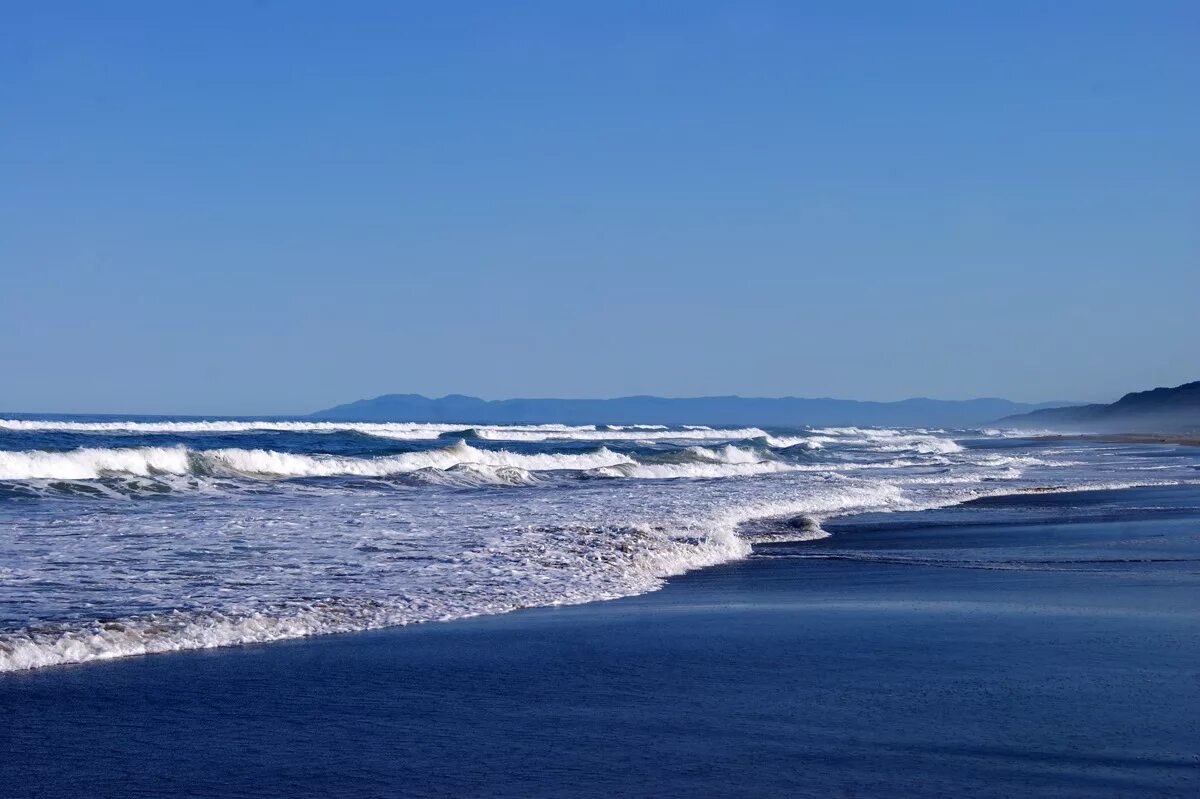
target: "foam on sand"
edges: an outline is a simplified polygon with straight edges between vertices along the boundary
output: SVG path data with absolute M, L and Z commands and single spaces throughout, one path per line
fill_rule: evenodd
M 429 594 L 358 599 L 332 597 L 282 603 L 262 609 L 180 611 L 0 633 L 0 672 L 5 672 L 163 652 L 229 646 L 507 612 L 522 607 L 578 603 L 628 596 L 659 589 L 667 577 L 747 556 L 751 544 L 737 532 L 746 519 L 783 514 L 829 514 L 854 509 L 882 509 L 903 501 L 896 489 L 843 486 L 788 502 L 764 503 L 727 511 L 706 519 L 683 519 L 672 525 L 635 522 L 621 525 L 532 527 L 519 530 L 488 547 L 488 570 L 518 567 L 523 571 L 544 563 L 538 579 L 448 584 Z
M 656 589 L 671 575 L 745 556 L 760 538 L 811 540 L 827 535 L 821 524 L 831 516 L 864 511 L 917 510 L 1002 494 L 1180 483 L 1197 477 L 1192 453 L 981 441 L 972 430 L 961 445 L 943 430 L 847 428 L 768 434 L 756 428 L 532 425 L 465 427 L 453 424 L 182 421 L 78 423 L 125 426 L 95 430 L 0 428 L 0 672 L 142 654 L 292 638 L 627 596 Z M 190 436 L 180 443 L 134 437 L 158 432 Z M 375 435 L 316 439 L 310 433 L 347 431 Z M 286 425 L 277 438 L 259 435 L 266 425 Z M 427 438 L 427 443 L 402 445 L 380 438 Z M 255 431 L 244 447 L 228 436 Z M 493 443 L 492 436 L 524 437 L 507 444 Z M 204 441 L 208 432 L 222 432 L 220 441 Z

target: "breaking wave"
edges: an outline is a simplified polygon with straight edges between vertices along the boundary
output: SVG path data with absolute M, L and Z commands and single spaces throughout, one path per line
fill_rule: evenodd
M 767 432 L 759 428 L 644 425 L 494 425 L 196 420 L 134 421 L 0 420 L 0 563 L 0 671 L 318 635 L 621 597 L 655 590 L 671 575 L 744 557 L 756 540 L 812 540 L 829 535 L 821 526 L 829 517 L 862 511 L 916 510 L 1011 493 L 1081 490 L 1091 485 L 1171 485 L 1196 474 L 1193 461 L 1164 461 L 1064 448 L 993 446 L 964 434 L 965 447 L 943 431 L 847 427 Z M 159 500 L 118 505 L 107 500 L 163 494 Z M 1122 481 L 1152 468 L 1162 481 Z M 363 433 L 315 440 L 310 433 Z M 425 441 L 404 446 L 388 439 Z
M 694 446 L 675 454 L 671 463 L 648 463 L 604 447 L 585 453 L 526 453 L 478 448 L 462 441 L 443 448 L 366 458 L 323 454 L 301 454 L 262 449 L 227 448 L 199 450 L 181 447 L 83 448 L 67 451 L 0 451 L 0 480 L 91 480 L 113 476 L 197 475 L 252 478 L 355 477 L 385 477 L 425 471 L 459 470 L 500 483 L 527 483 L 528 478 L 512 479 L 516 472 L 501 474 L 496 469 L 514 469 L 522 472 L 577 471 L 598 475 L 646 478 L 715 477 L 783 471 L 792 468 L 789 464 L 765 459 L 755 451 L 729 445 L 716 449 Z
M 535 527 L 504 543 L 504 551 L 490 553 L 508 565 L 542 566 L 542 579 L 439 590 L 425 596 L 397 596 L 359 599 L 331 597 L 282 603 L 261 609 L 176 611 L 72 624 L 58 624 L 0 633 L 0 673 L 147 654 L 264 642 L 506 612 L 525 607 L 572 604 L 629 596 L 659 589 L 670 576 L 744 557 L 750 552 L 750 543 L 737 530 L 754 517 L 827 514 L 905 506 L 906 502 L 895 487 L 840 487 L 812 497 L 785 502 L 768 502 L 722 512 L 709 519 L 685 520 L 671 527 L 644 523 L 595 527 L 575 526 Z M 823 536 L 824 532 L 797 528 L 797 540 Z
M 522 469 L 527 471 L 584 470 L 633 462 L 629 457 L 603 448 L 591 453 L 573 454 L 527 454 L 481 449 L 460 442 L 446 448 L 367 458 L 359 458 L 322 454 L 300 454 L 260 449 L 226 449 L 194 450 L 183 447 L 149 447 L 105 449 L 85 448 L 63 452 L 0 452 L 0 480 L 44 479 L 92 479 L 115 474 L 147 476 L 170 474 L 232 475 L 250 477 L 320 477 L 343 476 L 380 477 L 427 469 L 443 470 L 466 465 Z
M 734 440 L 762 436 L 766 433 L 758 428 L 716 429 L 702 426 L 685 426 L 674 431 L 663 425 L 577 425 L 555 424 L 507 425 L 475 425 L 437 423 L 379 422 L 251 421 L 213 420 L 164 421 L 87 421 L 0 419 L 0 431 L 126 434 L 220 434 L 253 432 L 318 433 L 351 432 L 399 440 L 429 440 L 466 433 L 477 438 L 512 441 L 639 440 Z
M 193 463 L 188 450 L 183 447 L 139 447 L 135 448 L 84 448 L 63 452 L 41 451 L 0 451 L 0 480 L 56 479 L 65 480 L 84 480 L 98 478 L 107 474 L 121 474 L 145 476 L 161 474 L 185 474 L 193 472 Z
M 962 452 L 964 448 L 951 438 L 944 435 L 945 431 L 919 430 L 903 430 L 879 428 L 840 427 L 838 428 L 819 428 L 812 431 L 813 435 L 805 440 L 821 445 L 827 444 L 852 445 L 865 445 L 880 451 L 911 451 L 923 454 L 944 454 Z
M 819 439 L 814 437 L 794 436 L 779 436 L 765 435 L 755 440 L 760 440 L 767 446 L 779 449 L 789 449 L 794 447 L 813 450 L 821 449 L 824 443 Z
M 628 463 L 596 468 L 590 471 L 589 474 L 602 477 L 621 477 L 649 479 L 696 478 L 708 478 L 745 476 L 792 471 L 795 467 L 791 464 L 775 461 L 755 461 L 753 462 L 733 462 L 653 463 Z
M 699 440 L 736 440 L 756 438 L 766 436 L 766 432 L 758 428 L 716 429 L 711 428 L 674 430 L 644 426 L 640 426 L 635 429 L 624 429 L 620 428 L 561 431 L 531 431 L 508 428 L 473 428 L 472 432 L 480 438 L 498 440 L 523 441 L 585 441 L 589 440 L 606 441 L 676 441 Z
M 830 536 L 820 525 L 828 518 L 848 513 L 932 509 L 983 497 L 1032 492 L 1066 492 L 1171 484 L 1166 481 L 1128 481 L 1039 488 L 973 489 L 918 501 L 893 484 L 835 487 L 806 498 L 763 502 L 726 509 L 707 519 L 685 520 L 674 526 L 647 524 L 531 527 L 488 554 L 511 567 L 543 569 L 542 579 L 444 588 L 428 594 L 362 598 L 325 597 L 250 609 L 175 611 L 78 623 L 66 623 L 0 632 L 0 673 L 150 654 L 266 642 L 508 612 L 527 607 L 574 604 L 640 594 L 661 588 L 667 578 L 700 568 L 742 558 L 750 553 L 752 541 L 810 541 Z M 775 525 L 753 526 L 774 519 Z

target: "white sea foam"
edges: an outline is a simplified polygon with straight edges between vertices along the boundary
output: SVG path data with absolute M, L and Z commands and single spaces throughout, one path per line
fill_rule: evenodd
M 823 440 L 818 437 L 788 436 L 778 436 L 766 435 L 763 438 L 767 446 L 774 448 L 783 448 L 800 447 L 813 450 L 820 449 L 824 446 Z
M 636 463 L 620 464 L 593 469 L 590 473 L 599 476 L 650 479 L 697 478 L 710 478 L 744 476 L 783 472 L 795 470 L 792 465 L 775 461 L 758 461 L 753 462 L 727 463 L 723 462 L 703 463 L 654 463 L 650 464 Z
M 368 458 L 355 458 L 327 455 L 302 455 L 264 450 L 222 449 L 205 451 L 202 456 L 205 462 L 222 465 L 242 474 L 293 477 L 353 475 L 358 476 L 386 476 L 428 468 L 443 470 L 462 464 L 476 464 L 494 467 L 513 467 L 533 471 L 589 469 L 632 462 L 627 456 L 602 448 L 594 452 L 578 454 L 527 454 L 481 449 L 461 442 L 439 449 Z
M 191 470 L 188 450 L 182 447 L 142 447 L 138 448 L 83 448 L 65 452 L 39 451 L 0 451 L 0 480 L 48 479 L 77 480 L 93 479 L 108 473 L 117 473 L 145 476 L 156 474 L 185 474 Z
M 766 432 L 758 428 L 714 429 L 709 428 L 674 430 L 656 428 L 554 431 L 520 430 L 509 428 L 477 427 L 471 429 L 480 438 L 498 440 L 539 442 L 546 441 L 649 441 L 730 440 L 750 439 L 765 436 Z
M 879 449 L 883 451 L 913 451 L 923 454 L 946 453 L 955 453 L 963 451 L 963 447 L 950 439 L 930 436 L 913 436 L 898 440 L 891 440 L 880 445 Z
M 833 427 L 799 436 L 769 435 L 756 428 L 671 430 L 658 427 L 507 426 L 501 435 L 529 434 L 531 443 L 483 445 L 492 427 L 474 428 L 472 442 L 449 439 L 462 425 L 402 425 L 387 432 L 442 440 L 429 449 L 395 454 L 385 442 L 357 441 L 355 449 L 384 451 L 375 457 L 314 453 L 312 439 L 289 440 L 285 448 L 123 447 L 0 452 L 0 671 L 356 630 L 619 597 L 656 589 L 671 575 L 745 556 L 761 521 L 766 537 L 806 540 L 827 535 L 820 524 L 831 516 L 859 511 L 915 510 L 1013 492 L 1175 484 L 1196 474 L 1189 460 L 1122 458 L 1120 452 L 1065 448 L 964 449 L 940 431 Z M 163 482 L 203 487 L 121 507 L 106 499 Z M 653 442 L 645 446 L 581 444 L 540 446 L 535 442 L 592 434 Z M 1122 480 L 1152 467 L 1163 480 Z M 88 497 L 61 499 L 57 480 Z M 19 430 L 21 446 L 39 431 Z M 618 481 L 574 479 L 581 476 L 622 478 Z M 61 446 L 61 437 L 47 436 L 47 446 Z
M 410 473 L 412 478 L 433 484 L 472 486 L 483 485 L 532 485 L 538 482 L 538 478 L 529 470 L 513 466 L 500 466 L 472 463 L 461 463 L 446 469 L 426 468 Z
M 595 527 L 572 526 L 528 529 L 487 547 L 485 566 L 494 575 L 502 562 L 512 575 L 540 564 L 556 564 L 537 581 L 496 581 L 476 585 L 444 586 L 427 596 L 409 595 L 380 598 L 326 598 L 284 603 L 257 610 L 208 610 L 163 612 L 118 619 L 0 632 L 0 673 L 156 653 L 257 643 L 499 613 L 537 605 L 571 604 L 619 597 L 656 590 L 669 576 L 747 556 L 751 544 L 736 531 L 755 519 L 801 517 L 806 521 L 791 531 L 764 536 L 757 540 L 813 540 L 829 536 L 819 525 L 831 516 L 860 511 L 925 510 L 979 497 L 1019 493 L 1029 488 L 977 488 L 921 498 L 908 496 L 899 484 L 829 486 L 805 498 L 756 502 L 740 507 L 727 507 L 706 519 L 680 519 L 674 527 L 643 523 Z M 1045 491 L 1079 491 L 1170 484 L 1166 481 L 1119 481 L 1041 489 Z M 451 563 L 454 570 L 465 569 L 474 556 Z
M 0 452 L 0 480 L 56 479 L 61 480 L 89 480 L 111 475 L 221 475 L 266 478 L 330 477 L 339 476 L 382 477 L 426 470 L 448 470 L 456 467 L 473 466 L 477 475 L 487 474 L 489 469 L 511 468 L 529 472 L 564 470 L 592 470 L 595 474 L 644 478 L 716 477 L 790 470 L 790 464 L 764 459 L 755 451 L 729 445 L 716 449 L 694 446 L 681 451 L 690 463 L 642 463 L 632 457 L 603 447 L 588 453 L 524 453 L 478 448 L 461 441 L 443 448 L 366 458 L 321 454 L 301 454 L 271 450 L 227 448 L 196 450 L 183 447 L 85 448 L 62 452 L 32 451 Z M 509 476 L 496 482 L 521 482 Z
M 924 454 L 961 452 L 964 448 L 952 439 L 941 436 L 917 433 L 909 434 L 898 433 L 891 431 L 870 431 L 862 436 L 865 440 L 875 444 L 881 451 L 914 451 Z
M 334 422 L 271 420 L 249 421 L 223 420 L 152 421 L 120 420 L 97 422 L 45 419 L 0 419 L 0 431 L 129 434 L 222 434 L 255 432 L 320 433 L 352 432 L 400 440 L 429 440 L 469 429 L 481 438 L 516 441 L 591 440 L 733 440 L 766 435 L 760 428 L 715 429 L 703 426 L 690 426 L 677 430 L 654 424 L 598 427 L 594 425 L 541 424 L 503 425 L 485 425 L 401 422 Z
M 373 422 L 348 422 L 288 420 L 212 420 L 142 421 L 137 420 L 83 421 L 48 419 L 0 419 L 0 430 L 112 433 L 231 433 L 255 431 L 292 432 L 298 433 L 317 432 L 367 431 L 406 432 L 434 434 L 463 429 L 471 425 L 464 423 Z M 519 425 L 487 425 L 496 429 L 557 432 L 595 431 L 596 425 L 537 424 Z
M 764 459 L 752 449 L 744 448 L 731 445 L 726 445 L 717 449 L 699 446 L 690 446 L 683 450 L 683 454 L 700 461 L 707 461 L 733 464 L 758 463 Z
M 425 596 L 392 596 L 378 599 L 330 598 L 284 603 L 258 610 L 165 612 L 118 619 L 0 632 L 0 672 L 13 671 L 155 653 L 262 642 L 504 612 L 528 606 L 577 603 L 628 596 L 658 589 L 669 576 L 747 556 L 751 545 L 736 532 L 740 524 L 755 517 L 812 514 L 816 517 L 853 509 L 883 509 L 905 503 L 896 488 L 836 486 L 803 499 L 759 503 L 722 511 L 709 518 L 681 519 L 672 527 L 645 523 L 593 527 L 571 526 L 518 530 L 476 554 L 488 556 L 484 566 L 495 578 L 502 565 L 509 577 L 540 565 L 541 580 L 494 579 L 480 584 L 444 585 Z M 824 531 L 796 531 L 796 538 L 820 537 Z M 453 565 L 458 572 L 469 567 L 472 556 Z
M 313 433 L 356 432 L 384 434 L 397 439 L 433 439 L 445 432 L 462 429 L 463 425 L 404 423 L 359 423 L 345 422 L 192 420 L 182 421 L 125 421 L 85 422 L 65 420 L 13 419 L 0 419 L 0 430 L 27 432 L 105 433 L 110 434 L 169 434 L 271 432 Z
M 18 452 L 0 451 L 0 479 L 11 480 L 43 479 L 86 480 L 113 474 L 147 475 L 166 474 L 233 474 L 251 477 L 315 477 L 348 476 L 378 477 L 430 469 L 446 470 L 457 466 L 471 464 L 486 467 L 511 467 L 529 471 L 582 470 L 634 463 L 631 458 L 604 448 L 588 453 L 516 453 L 505 450 L 480 449 L 461 442 L 444 448 L 368 458 L 360 458 L 321 454 L 299 454 L 269 450 L 227 448 L 195 451 L 184 447 L 85 448 L 63 452 L 30 451 Z
M 910 457 L 843 463 L 804 463 L 767 457 L 755 449 L 728 444 L 716 448 L 693 445 L 677 450 L 673 459 L 649 461 L 603 447 L 587 453 L 524 453 L 476 447 L 461 440 L 447 447 L 372 457 L 353 457 L 238 448 L 190 449 L 183 446 L 153 447 L 83 448 L 65 451 L 0 451 L 0 480 L 92 480 L 106 476 L 222 475 L 254 478 L 334 477 L 338 476 L 383 477 L 427 470 L 443 471 L 458 467 L 475 466 L 474 478 L 483 479 L 489 470 L 510 468 L 530 472 L 566 470 L 585 471 L 597 476 L 650 479 L 731 477 L 792 471 L 873 470 L 949 464 L 947 456 L 963 451 L 949 439 L 897 436 L 876 439 L 877 452 L 914 452 L 927 455 L 919 460 Z M 978 466 L 1075 465 L 1078 461 L 1047 461 L 1029 456 L 987 454 L 969 459 Z M 492 476 L 492 483 L 524 483 L 510 473 L 503 477 Z M 774 442 L 788 448 L 798 446 L 786 439 Z M 756 439 L 770 444 L 770 436 Z

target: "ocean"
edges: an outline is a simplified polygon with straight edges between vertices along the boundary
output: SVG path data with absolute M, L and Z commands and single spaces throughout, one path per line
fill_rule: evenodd
M 840 517 L 951 508 L 1002 497 L 1200 483 L 1200 450 L 1188 447 L 1043 439 L 988 429 L 777 428 L 638 425 L 495 425 L 321 422 L 290 420 L 22 416 L 0 420 L 0 672 L 15 672 L 149 654 L 269 642 L 637 596 L 658 590 L 672 576 L 744 559 L 758 546 L 798 543 L 809 558 L 846 558 L 824 545 Z M 1089 550 L 1085 542 L 1048 559 L 1140 558 L 1139 551 Z M 1039 568 L 1001 556 L 988 568 Z M 855 556 L 905 558 L 906 553 Z

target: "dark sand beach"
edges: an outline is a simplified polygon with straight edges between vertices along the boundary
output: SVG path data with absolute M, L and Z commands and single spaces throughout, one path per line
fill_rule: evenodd
M 1055 434 L 1038 437 L 1044 440 L 1052 441 L 1077 440 L 1116 443 L 1147 444 L 1170 444 L 1184 446 L 1200 446 L 1200 433 L 1099 433 L 1095 434 Z
M 5 796 L 705 796 L 1186 797 L 1200 792 L 1200 496 L 1194 486 L 1013 497 L 928 513 L 857 517 L 828 523 L 835 536 L 816 542 L 760 545 L 753 558 L 675 578 L 660 592 L 623 600 L 261 646 L 182 653 L 6 675 L 0 678 L 1 766 Z

